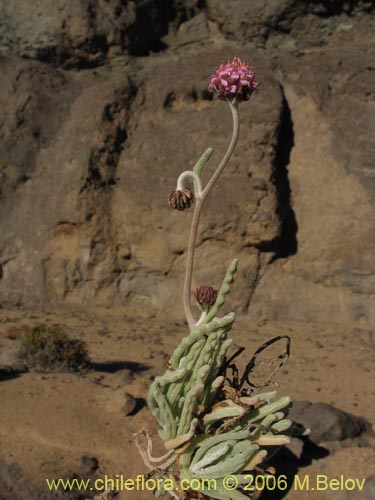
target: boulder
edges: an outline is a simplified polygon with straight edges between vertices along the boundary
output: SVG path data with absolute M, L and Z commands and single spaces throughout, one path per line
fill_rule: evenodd
M 295 421 L 304 425 L 305 427 L 310 429 L 309 439 L 318 445 L 325 441 L 341 441 L 345 439 L 351 439 L 359 436 L 366 431 L 371 432 L 371 425 L 364 419 L 345 412 L 325 403 L 312 403 L 301 401 L 294 403 L 289 416 Z

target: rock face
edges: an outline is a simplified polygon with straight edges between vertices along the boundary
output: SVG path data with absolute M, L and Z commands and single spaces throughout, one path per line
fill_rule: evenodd
M 287 49 L 294 48 L 305 49 L 309 47 L 322 46 L 333 43 L 352 42 L 354 33 L 357 38 L 363 36 L 363 29 L 368 23 L 368 14 L 373 11 L 373 5 L 370 1 L 338 0 L 333 1 L 327 0 L 306 1 L 292 0 L 272 0 L 265 2 L 261 0 L 255 0 L 248 2 L 241 0 L 233 0 L 229 9 L 226 3 L 219 0 L 207 0 L 207 14 L 217 25 L 226 38 L 244 43 L 251 42 L 254 47 L 275 48 Z
M 47 0 L 38 0 L 31 5 L 27 0 L 18 0 L 12 4 L 1 4 L 0 9 L 0 45 L 2 52 L 6 54 L 38 59 L 50 64 L 74 68 L 92 67 L 103 62 L 118 49 L 124 49 L 133 55 L 147 55 L 150 50 L 156 51 L 164 47 L 160 39 L 168 32 L 168 23 L 176 12 L 172 1 L 151 0 L 123 2 L 119 0 L 58 0 L 52 4 Z
M 265 318 L 369 324 L 374 321 L 374 234 L 371 198 L 374 193 L 373 142 L 375 118 L 373 105 L 374 73 L 371 58 L 372 5 L 368 2 L 250 2 L 238 0 L 230 11 L 220 2 L 177 1 L 173 2 L 60 1 L 52 8 L 43 0 L 32 5 L 21 0 L 0 7 L 0 127 L 0 301 L 4 304 L 83 304 L 156 306 L 180 317 L 183 309 L 175 296 L 181 293 L 190 215 L 171 212 L 165 198 L 181 171 L 192 166 L 207 147 L 214 147 L 214 154 L 202 175 L 206 181 L 226 149 L 232 131 L 228 106 L 207 93 L 208 78 L 218 62 L 237 53 L 240 43 L 242 56 L 250 55 L 263 82 L 260 92 L 240 107 L 241 131 L 237 149 L 210 198 L 201 222 L 193 286 L 207 284 L 218 286 L 230 260 L 237 256 L 241 263 L 231 303 L 239 313 L 248 311 L 253 319 Z
M 374 112 L 369 103 L 370 95 L 367 85 L 375 78 L 372 70 L 363 71 L 369 64 L 365 46 L 352 47 L 352 53 L 332 48 L 328 54 L 312 53 L 307 56 L 306 69 L 302 77 L 300 70 L 301 61 L 288 59 L 289 63 L 284 86 L 286 98 L 290 107 L 294 144 L 287 167 L 291 193 L 291 201 L 298 229 L 296 235 L 298 250 L 290 259 L 281 259 L 268 269 L 257 289 L 253 300 L 254 313 L 276 318 L 281 314 L 299 320 L 323 318 L 349 322 L 365 320 L 374 323 L 373 294 L 375 285 L 374 264 L 374 217 L 370 216 L 374 186 L 374 171 L 371 159 L 374 149 L 367 141 L 374 132 Z M 313 68 L 320 68 L 319 81 Z M 351 121 L 352 133 L 344 124 Z M 358 55 L 355 61 L 350 62 L 354 54 Z

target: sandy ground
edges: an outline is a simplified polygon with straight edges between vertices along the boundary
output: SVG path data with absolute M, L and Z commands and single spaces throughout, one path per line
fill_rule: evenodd
M 96 457 L 99 465 L 94 477 L 115 477 L 118 473 L 130 478 L 147 472 L 133 442 L 133 433 L 145 427 L 155 434 L 156 426 L 144 400 L 152 377 L 162 372 L 169 356 L 187 330 L 183 321 L 168 323 L 168 319 L 160 314 L 119 310 L 53 311 L 46 312 L 0 309 L 0 366 L 14 363 L 22 328 L 40 324 L 61 325 L 68 334 L 85 341 L 95 369 L 83 375 L 61 373 L 45 374 L 30 372 L 0 381 L 0 464 L 8 473 L 0 472 L 0 478 L 14 494 L 13 499 L 24 498 L 16 493 L 27 484 L 36 492 L 45 492 L 43 498 L 55 498 L 47 494 L 45 479 L 87 474 L 82 464 L 82 456 Z M 243 316 L 237 319 L 232 335 L 237 345 L 245 346 L 247 354 L 237 363 L 240 367 L 263 342 L 276 335 L 287 334 L 292 338 L 291 356 L 287 364 L 277 373 L 280 394 L 289 394 L 293 399 L 327 403 L 358 416 L 362 416 L 374 426 L 374 359 L 373 336 L 368 330 L 343 328 L 333 324 L 291 323 L 272 323 L 249 325 L 247 318 Z M 367 444 L 347 443 L 326 457 L 318 460 L 298 471 L 301 476 L 310 474 L 312 478 L 323 472 L 333 478 L 343 475 L 354 478 L 367 478 L 374 473 L 374 440 L 370 435 Z M 369 493 L 337 491 L 289 491 L 287 499 L 373 498 Z M 137 399 L 137 408 L 132 416 L 124 415 L 125 391 Z M 137 498 L 144 500 L 154 498 L 150 493 L 132 491 L 119 493 L 119 500 Z M 262 494 L 265 500 L 278 497 L 273 493 Z

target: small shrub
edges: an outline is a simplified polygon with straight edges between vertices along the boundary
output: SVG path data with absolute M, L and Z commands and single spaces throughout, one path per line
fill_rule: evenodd
M 30 330 L 26 331 L 22 338 L 22 342 L 21 357 L 29 367 L 44 372 L 55 372 L 60 371 L 79 372 L 87 368 L 89 364 L 89 358 L 85 344 L 81 340 L 69 338 L 59 327 L 50 327 L 42 325 L 38 325 Z

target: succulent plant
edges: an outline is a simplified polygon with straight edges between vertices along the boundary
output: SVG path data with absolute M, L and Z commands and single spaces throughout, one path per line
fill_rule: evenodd
M 169 196 L 169 205 L 179 210 L 190 207 L 191 201 L 195 199 L 188 249 L 183 298 L 184 308 L 190 331 L 182 340 L 170 358 L 168 369 L 154 380 L 148 392 L 147 401 L 160 427 L 159 436 L 164 443 L 167 453 L 157 458 L 152 456 L 152 440 L 147 431 L 142 431 L 136 435 L 136 443 L 147 467 L 161 481 L 154 492 L 155 496 L 169 495 L 178 499 L 198 498 L 203 499 L 244 500 L 250 497 L 243 487 L 248 481 L 249 475 L 267 474 L 263 462 L 282 446 L 288 444 L 292 433 L 302 434 L 308 431 L 295 425 L 287 416 L 291 401 L 289 397 L 276 398 L 276 391 L 260 392 L 263 388 L 271 383 L 271 376 L 287 360 L 290 340 L 287 336 L 279 336 L 264 344 L 257 350 L 241 377 L 232 362 L 238 353 L 230 357 L 229 353 L 233 342 L 228 336 L 235 319 L 234 313 L 218 315 L 232 284 L 237 267 L 237 259 L 232 260 L 218 292 L 207 284 L 195 290 L 195 297 L 201 309 L 201 317 L 196 321 L 191 306 L 191 289 L 194 254 L 199 219 L 204 201 L 223 170 L 234 149 L 239 133 L 238 103 L 247 100 L 258 87 L 253 69 L 239 59 L 235 58 L 226 65 L 221 64 L 211 78 L 209 90 L 215 91 L 220 99 L 226 99 L 231 109 L 233 120 L 233 134 L 228 150 L 206 186 L 202 188 L 200 173 L 212 154 L 212 149 L 207 149 L 192 170 L 183 172 L 178 178 L 177 187 Z M 278 356 L 271 375 L 259 387 L 251 382 L 251 373 L 256 363 L 256 356 L 271 344 L 284 341 L 286 346 L 282 353 Z M 184 480 L 194 485 L 194 489 L 166 488 L 170 481 L 177 485 Z M 207 488 L 206 480 L 215 480 L 214 488 Z M 185 184 L 190 177 L 195 195 Z M 146 447 L 142 435 L 146 437 Z

